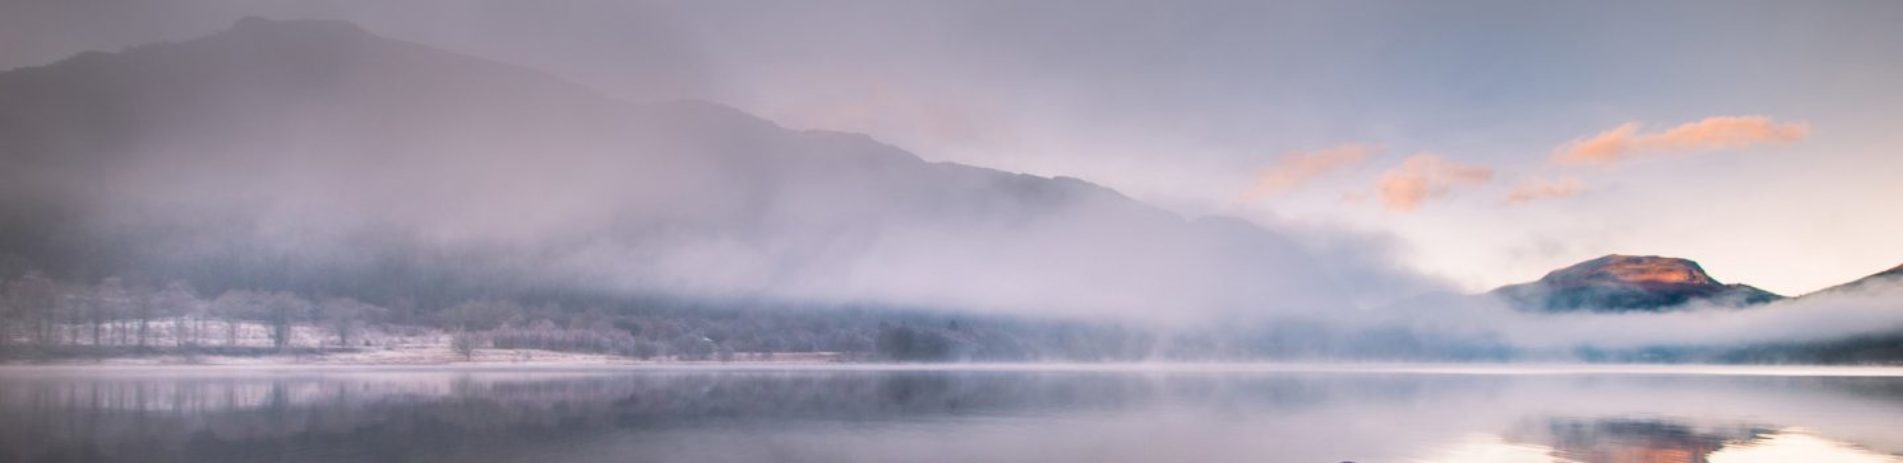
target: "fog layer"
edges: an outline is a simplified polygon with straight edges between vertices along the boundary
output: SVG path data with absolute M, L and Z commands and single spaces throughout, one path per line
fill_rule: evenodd
M 0 75 L 5 151 L 5 250 L 17 267 L 38 267 L 79 280 L 119 275 L 188 279 L 202 288 L 274 286 L 378 299 L 434 292 L 463 297 L 561 291 L 834 305 L 858 304 L 1171 321 L 1297 313 L 1324 314 L 1355 308 L 1344 279 L 1423 285 L 1426 279 L 1367 264 L 1376 258 L 1312 256 L 1279 233 L 1233 219 L 1185 219 L 1080 180 L 1029 176 L 947 163 L 931 163 L 860 135 L 787 129 L 717 104 L 694 102 L 631 103 L 614 100 L 535 71 L 381 38 L 342 22 L 281 22 L 252 19 L 210 38 L 101 53 Z

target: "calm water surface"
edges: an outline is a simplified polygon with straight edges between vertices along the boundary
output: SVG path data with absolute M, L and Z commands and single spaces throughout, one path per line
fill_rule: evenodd
M 1749 375 L 1675 374 L 1473 369 L 1195 370 L 737 369 L 497 370 L 78 370 L 0 368 L 0 462 L 125 461 L 530 461 L 534 462 L 919 461 L 1111 462 L 1115 461 L 1388 462 L 1903 462 L 1903 376 L 1814 376 L 1799 370 L 1753 370 Z

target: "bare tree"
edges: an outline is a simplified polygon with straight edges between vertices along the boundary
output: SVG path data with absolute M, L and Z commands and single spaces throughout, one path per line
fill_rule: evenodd
M 42 273 L 31 272 L 7 284 L 7 297 L 15 315 L 21 319 L 23 328 L 27 330 L 30 341 L 37 346 L 46 346 L 52 333 L 51 313 L 57 302 L 58 292 L 56 285 Z
M 307 320 L 314 310 L 314 304 L 295 294 L 287 292 L 265 292 L 241 290 L 233 290 L 221 295 L 212 305 L 220 317 L 227 319 L 227 345 L 237 345 L 239 325 L 244 321 L 262 322 L 266 325 L 273 347 L 282 349 L 291 346 L 294 325 Z
M 159 293 L 148 287 L 139 286 L 128 289 L 130 303 L 128 306 L 129 314 L 136 322 L 136 345 L 139 351 L 144 351 L 149 345 L 151 320 L 157 315 L 160 309 Z
M 374 318 L 382 316 L 383 308 L 375 305 L 368 304 L 349 298 L 331 298 L 323 301 L 319 306 L 319 318 L 325 326 L 331 329 L 337 337 L 340 346 L 347 347 L 351 344 L 352 337 L 357 335 L 366 319 Z
M 0 282 L 0 357 L 4 357 L 7 352 L 12 340 L 12 333 L 16 318 L 24 311 L 17 306 L 17 298 L 13 295 L 14 285 L 13 281 Z
M 231 290 L 225 292 L 215 299 L 211 306 L 214 315 L 225 322 L 225 346 L 238 346 L 241 326 L 240 322 L 249 318 L 256 307 L 262 304 L 262 293 L 245 290 Z
M 77 294 L 69 300 L 73 305 L 71 310 L 76 314 L 83 310 L 91 326 L 92 343 L 95 347 L 106 345 L 102 338 L 102 329 L 109 324 L 115 325 L 112 333 L 123 340 L 123 330 L 112 323 L 123 311 L 125 307 L 131 304 L 131 297 L 124 286 L 122 280 L 116 277 L 108 277 L 93 287 L 89 298 L 84 294 Z
M 481 341 L 480 337 L 475 333 L 465 330 L 459 330 L 451 337 L 451 347 L 454 351 L 463 356 L 465 360 L 472 360 L 474 354 L 477 350 Z
M 267 320 L 270 324 L 272 341 L 275 347 L 281 349 L 289 347 L 292 342 L 293 328 L 296 322 L 301 321 L 308 318 L 313 306 L 310 302 L 294 294 L 286 292 L 271 293 L 266 307 L 267 311 Z
M 160 312 L 172 317 L 172 333 L 175 347 L 185 347 L 188 343 L 188 338 L 196 341 L 196 333 L 190 333 L 190 321 L 203 311 L 204 301 L 200 300 L 188 285 L 180 281 L 173 281 L 156 295 L 156 304 Z
M 47 310 L 46 316 L 51 336 L 49 345 L 76 345 L 82 337 L 84 328 L 95 312 L 93 306 L 96 302 L 92 295 L 90 286 L 63 283 L 56 281 L 52 283 L 55 298 Z

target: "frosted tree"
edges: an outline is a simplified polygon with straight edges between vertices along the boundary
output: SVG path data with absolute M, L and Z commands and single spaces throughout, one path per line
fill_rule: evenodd
M 76 315 L 83 313 L 85 318 L 90 324 L 92 346 L 103 346 L 102 332 L 108 325 L 113 328 L 111 335 L 118 338 L 123 345 L 124 330 L 114 322 L 132 303 L 131 296 L 120 279 L 116 277 L 108 277 L 93 287 L 90 295 L 80 292 L 69 293 L 66 301 L 68 305 L 67 311 Z
M 175 347 L 184 347 L 190 344 L 195 344 L 198 335 L 192 329 L 192 321 L 202 315 L 205 304 L 188 285 L 181 281 L 172 281 L 155 295 L 153 302 L 159 313 L 172 317 L 172 334 Z
M 7 295 L 13 314 L 21 320 L 22 329 L 28 330 L 28 340 L 38 346 L 47 346 L 54 336 L 56 328 L 53 323 L 54 311 L 59 295 L 57 285 L 44 275 L 36 272 L 29 273 L 7 284 Z
M 231 290 L 225 292 L 215 299 L 211 305 L 211 311 L 218 318 L 222 319 L 225 325 L 225 347 L 237 346 L 240 341 L 242 326 L 241 321 L 253 318 L 258 310 L 264 303 L 265 293 L 246 290 Z
M 273 293 L 267 298 L 265 318 L 271 328 L 271 336 L 274 347 L 281 349 L 290 347 L 295 323 L 309 318 L 314 306 L 308 301 L 294 294 L 286 292 Z
M 361 302 L 351 298 L 331 298 L 323 301 L 318 308 L 320 321 L 336 336 L 340 347 L 350 347 L 353 337 L 358 335 L 367 320 L 381 317 L 385 311 L 382 307 Z
M 149 347 L 152 320 L 162 312 L 160 292 L 144 286 L 135 286 L 128 290 L 130 305 L 128 314 L 136 323 L 134 327 L 137 348 L 142 351 Z

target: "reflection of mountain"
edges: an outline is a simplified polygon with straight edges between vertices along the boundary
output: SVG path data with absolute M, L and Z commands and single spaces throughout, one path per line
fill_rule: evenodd
M 1522 429 L 1506 434 L 1510 441 L 1533 443 L 1551 447 L 1555 456 L 1573 461 L 1599 463 L 1704 463 L 1709 455 L 1732 443 L 1748 441 L 1762 437 L 1772 431 L 1754 428 L 1696 429 L 1686 425 L 1660 420 L 1630 419 L 1552 419 L 1541 423 L 1529 423 Z
M 1726 306 L 1743 306 L 1779 300 L 1781 296 L 1744 284 L 1723 284 L 1710 277 L 1699 264 L 1690 260 L 1655 256 L 1608 255 L 1551 272 L 1535 282 L 1505 286 L 1492 292 L 1520 308 L 1545 311 L 1572 311 L 1583 310 L 1609 312 L 1670 310 L 1694 302 Z
M 1800 430 L 1787 430 L 1750 426 L 1696 426 L 1665 419 L 1612 418 L 1590 419 L 1553 418 L 1525 422 L 1504 435 L 1506 441 L 1518 445 L 1533 445 L 1550 449 L 1549 455 L 1557 461 L 1585 463 L 1700 463 L 1734 461 L 1758 461 L 1821 462 L 1856 461 L 1887 462 L 1902 460 L 1853 445 L 1813 435 Z M 1762 459 L 1761 455 L 1769 455 L 1772 459 Z

